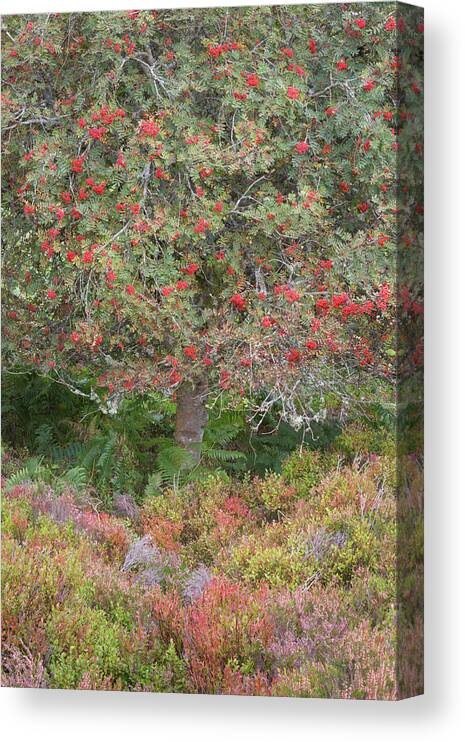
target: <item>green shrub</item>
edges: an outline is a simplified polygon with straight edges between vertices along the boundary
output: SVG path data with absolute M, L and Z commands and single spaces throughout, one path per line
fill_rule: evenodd
M 312 492 L 328 474 L 331 470 L 337 467 L 338 459 L 337 454 L 324 452 L 308 450 L 294 452 L 287 460 L 282 467 L 282 474 L 284 481 L 295 488 L 297 496 L 305 498 L 309 496 Z
M 356 456 L 373 454 L 395 458 L 397 450 L 397 444 L 395 433 L 384 428 L 371 428 L 352 425 L 342 430 L 341 434 L 335 439 L 332 446 L 334 450 L 342 455 L 349 460 L 353 460 Z
M 324 581 L 330 581 L 335 579 L 345 585 L 350 583 L 356 571 L 361 567 L 376 567 L 378 559 L 380 555 L 377 541 L 368 523 L 364 522 L 349 523 L 341 526 L 341 532 L 346 532 L 346 542 L 343 546 L 331 545 L 321 567 L 321 576 Z
M 274 514 L 278 512 L 286 512 L 296 497 L 297 493 L 296 488 L 287 484 L 282 476 L 275 473 L 269 473 L 266 477 L 260 484 L 258 488 L 260 502 L 268 513 Z
M 230 576 L 255 586 L 265 583 L 272 587 L 286 587 L 292 590 L 304 584 L 313 571 L 310 562 L 306 562 L 286 545 L 274 545 L 267 546 L 250 539 L 233 549 L 225 571 Z
M 84 601 L 70 600 L 66 605 L 52 609 L 47 628 L 52 653 L 49 667 L 50 681 L 51 687 L 78 687 L 85 672 L 89 673 L 91 678 L 97 682 L 110 677 L 116 679 L 122 676 L 124 668 L 124 661 L 121 650 L 122 638 L 122 628 L 112 623 L 101 609 L 89 607 Z

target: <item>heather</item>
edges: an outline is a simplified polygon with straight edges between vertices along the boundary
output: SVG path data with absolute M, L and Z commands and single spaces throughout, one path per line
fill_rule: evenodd
M 4 453 L 2 568 L 3 587 L 2 656 L 4 685 L 62 688 L 113 689 L 160 692 L 309 696 L 369 699 L 396 699 L 398 692 L 396 673 L 396 524 L 395 463 L 391 454 L 348 456 L 336 440 L 326 451 L 295 449 L 280 470 L 260 477 L 250 472 L 240 478 L 218 469 L 199 480 L 161 488 L 137 501 L 130 495 L 115 497 L 112 507 L 105 507 L 92 487 L 65 483 L 58 475 L 28 474 L 27 467 L 10 449 Z M 411 506 L 408 515 L 417 523 L 418 543 L 411 543 L 413 561 L 421 547 L 421 468 L 418 460 L 411 456 L 408 467 Z

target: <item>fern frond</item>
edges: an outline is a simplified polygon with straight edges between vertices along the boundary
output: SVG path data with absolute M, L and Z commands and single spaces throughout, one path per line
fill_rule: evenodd
M 50 468 L 42 465 L 43 457 L 33 457 L 27 461 L 25 465 L 8 479 L 6 487 L 8 489 L 21 484 L 27 481 L 39 482 L 40 481 L 49 481 L 52 475 L 52 472 Z
M 112 430 L 104 444 L 96 463 L 96 468 L 100 478 L 104 480 L 109 479 L 112 468 L 115 466 L 115 454 L 117 439 L 116 434 Z
M 246 457 L 244 453 L 239 451 L 223 449 L 207 449 L 203 454 L 206 458 L 222 462 L 235 461 L 246 461 Z
M 34 436 L 34 447 L 37 452 L 41 454 L 46 454 L 50 449 L 56 445 L 55 432 L 52 425 L 45 423 L 36 428 Z
M 49 452 L 49 456 L 54 463 L 60 463 L 76 461 L 78 460 L 84 449 L 84 444 L 78 441 L 73 441 L 64 446 L 52 446 Z
M 156 471 L 150 475 L 148 479 L 147 484 L 144 491 L 144 497 L 150 497 L 161 495 L 162 476 L 160 471 Z
M 156 471 L 159 472 L 163 483 L 170 483 L 174 480 L 178 480 L 182 472 L 186 472 L 193 468 L 196 462 L 191 454 L 185 449 L 171 443 L 170 445 L 166 445 L 159 453 L 156 460 L 157 464 Z
M 68 470 L 58 478 L 57 483 L 58 487 L 64 484 L 72 485 L 78 489 L 82 489 L 86 486 L 88 478 L 88 473 L 83 467 L 77 466 Z

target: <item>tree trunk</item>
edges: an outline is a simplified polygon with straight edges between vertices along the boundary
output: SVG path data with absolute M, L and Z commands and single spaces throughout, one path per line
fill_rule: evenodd
M 208 413 L 206 408 L 207 386 L 205 380 L 197 380 L 192 382 L 186 381 L 181 384 L 176 393 L 176 412 L 175 439 L 176 443 L 187 450 L 193 457 L 196 463 L 199 463 L 204 430 L 208 420 Z

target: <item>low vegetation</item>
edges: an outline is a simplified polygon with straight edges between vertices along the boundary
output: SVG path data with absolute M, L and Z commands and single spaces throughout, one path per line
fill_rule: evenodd
M 262 477 L 250 472 L 239 478 L 217 468 L 199 481 L 153 487 L 143 498 L 118 494 L 107 508 L 91 486 L 74 482 L 31 459 L 21 462 L 10 449 L 4 455 L 3 552 L 3 684 L 30 687 L 114 689 L 146 691 L 387 699 L 396 697 L 396 514 L 394 457 L 389 454 L 349 454 L 347 432 L 324 451 L 297 449 L 285 460 L 280 473 L 270 472 Z M 421 468 L 413 456 L 407 471 L 413 511 L 421 533 Z

